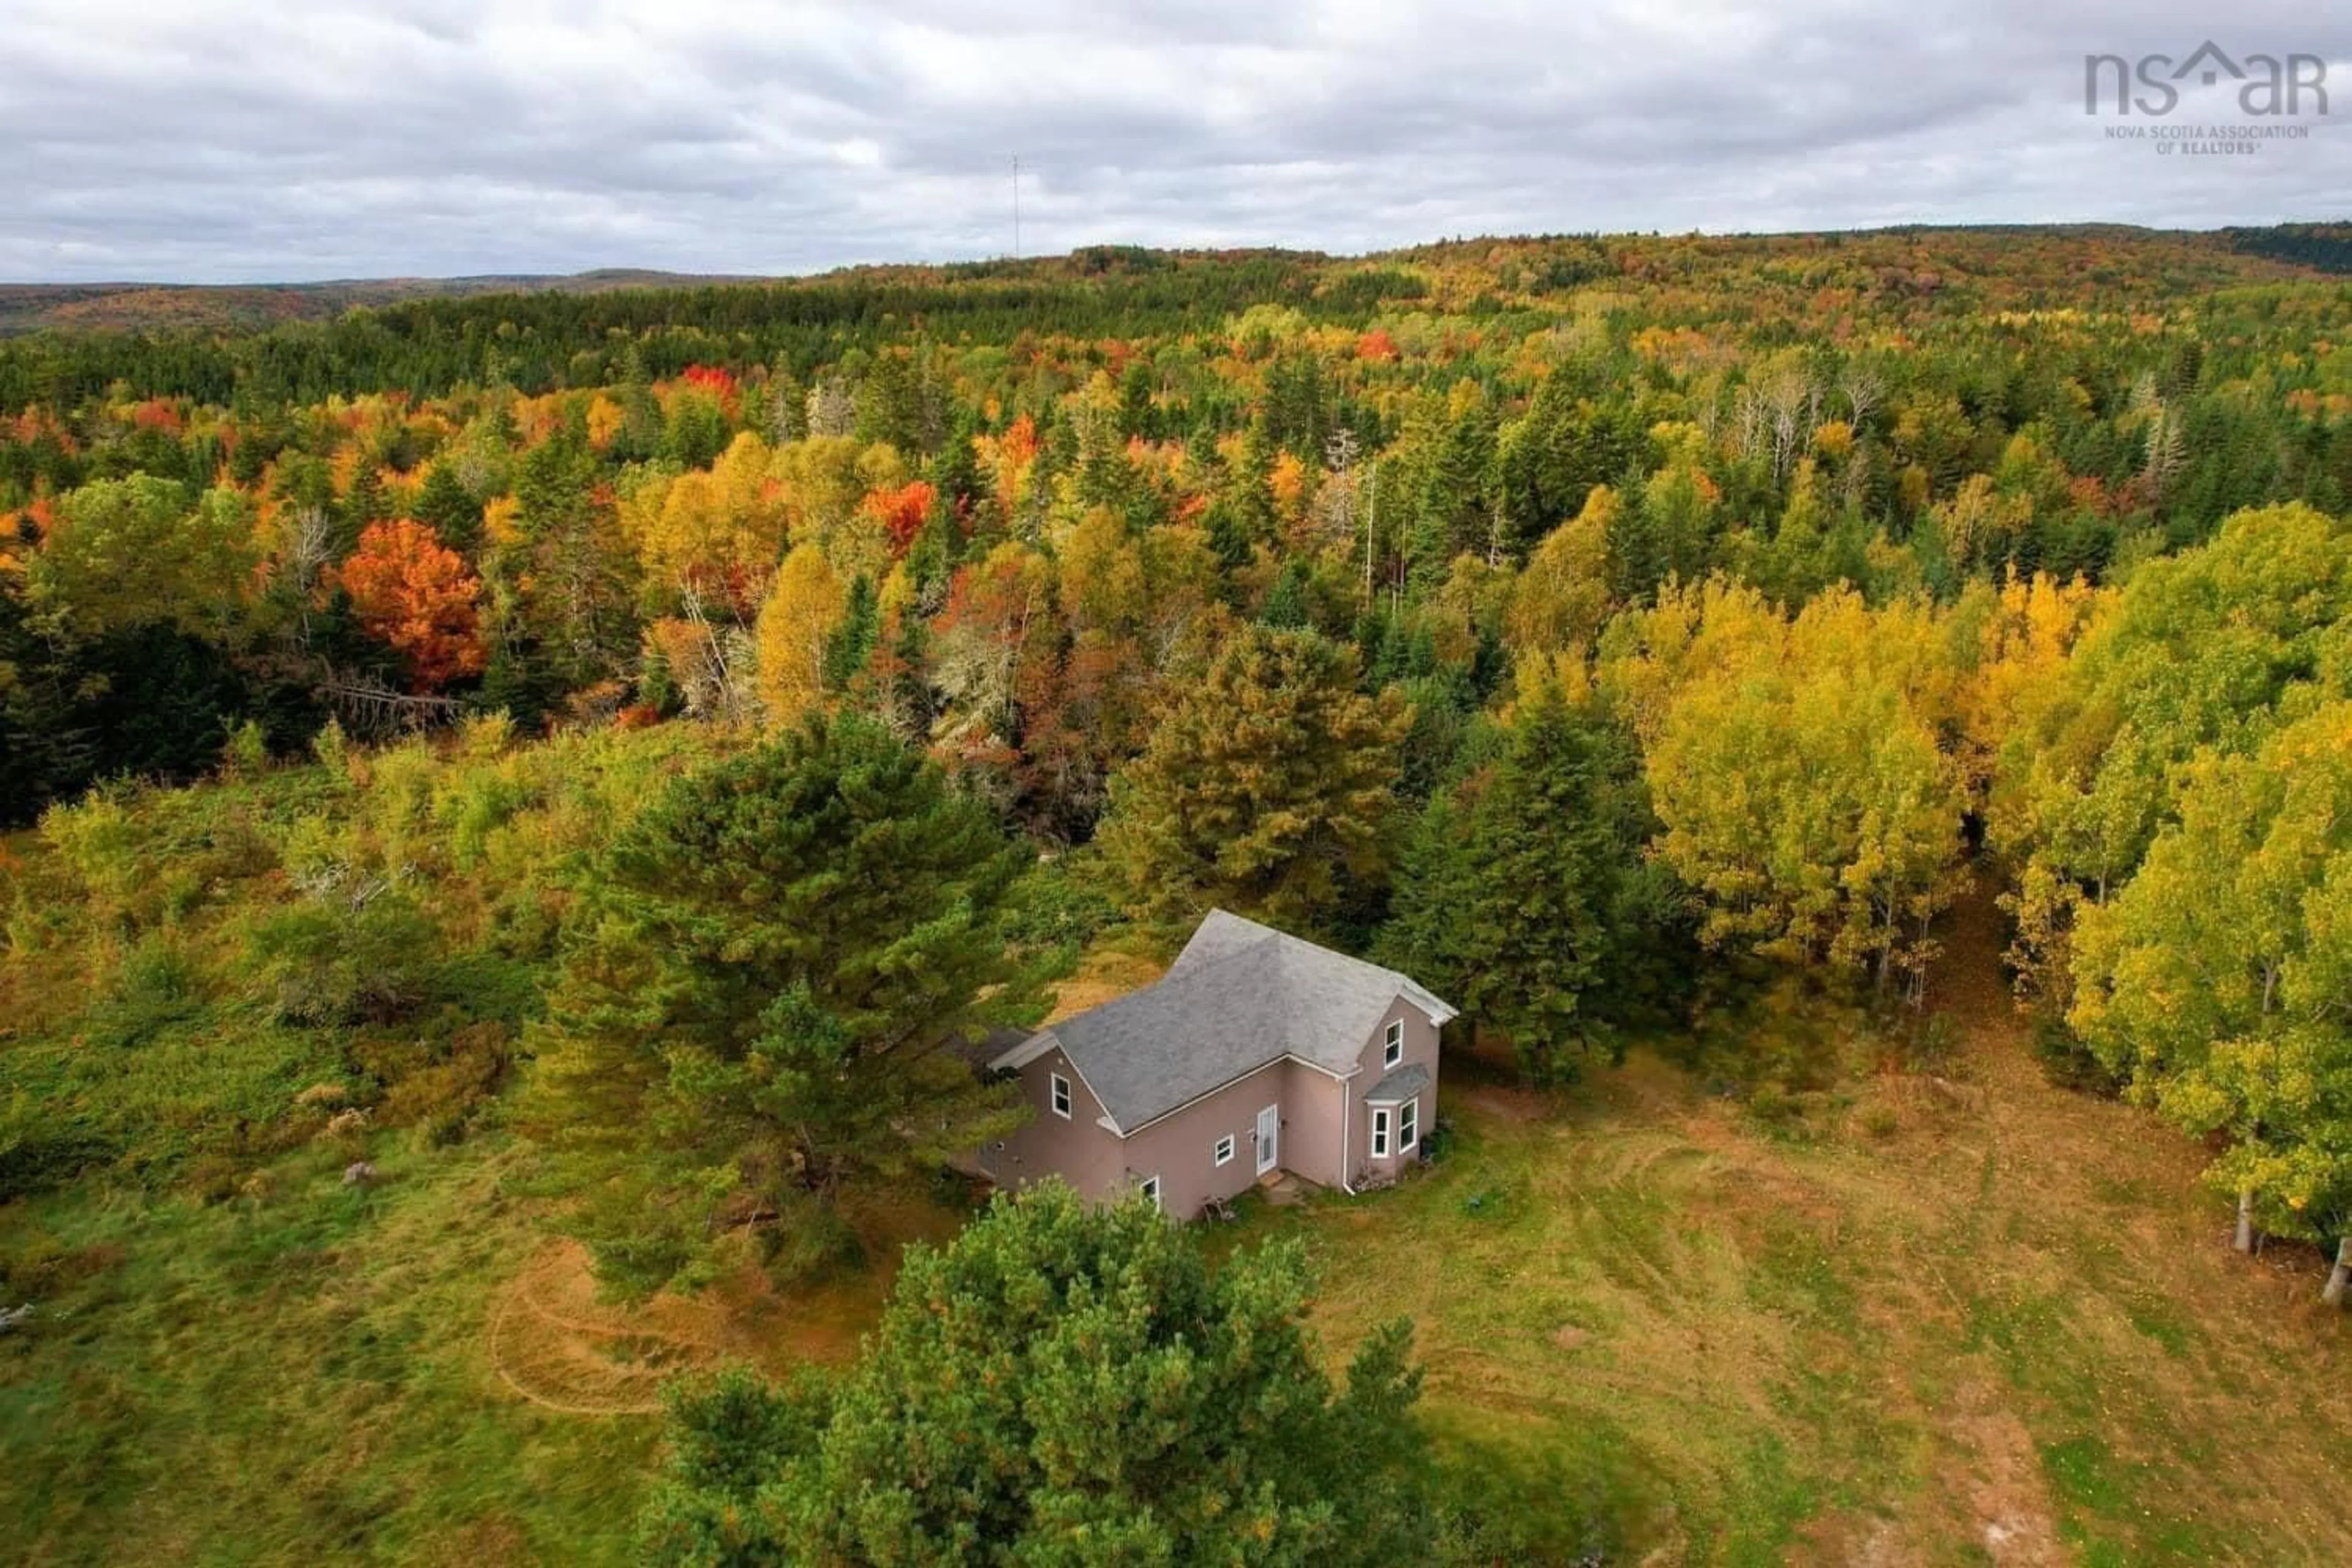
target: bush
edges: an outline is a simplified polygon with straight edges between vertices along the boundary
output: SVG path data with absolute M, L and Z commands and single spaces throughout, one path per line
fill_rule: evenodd
M 285 1023 L 318 1026 L 393 1022 L 413 1010 L 426 995 L 438 937 L 434 924 L 402 893 L 389 890 L 361 901 L 316 898 L 270 915 L 255 927 L 249 945 L 253 960 L 272 986 L 278 1016 Z
M 195 962 L 179 941 L 165 932 L 152 932 L 136 942 L 120 963 L 110 994 L 91 1013 L 100 1035 L 114 1045 L 134 1045 L 165 1025 L 191 1016 L 201 1006 L 202 977 Z
M 235 778 L 253 778 L 265 772 L 269 761 L 269 751 L 266 731 L 257 720 L 247 719 L 242 723 L 228 729 L 223 749 L 223 766 L 226 773 Z
M 1006 926 L 1007 939 L 1027 951 L 1081 952 L 1122 919 L 1113 900 L 1103 889 L 1090 851 L 1082 848 L 1041 860 L 1021 879 L 1017 913 Z
M 1909 1031 L 1906 1047 L 1907 1062 L 1912 1070 L 1940 1077 L 1947 1076 L 1959 1056 L 1960 1039 L 1958 1031 L 1949 1015 L 1938 1011 L 1916 1020 Z
M 493 1020 L 461 1026 L 437 1045 L 425 1041 L 362 1044 L 355 1051 L 362 1069 L 387 1085 L 374 1119 L 381 1125 L 413 1128 L 426 1144 L 446 1144 L 461 1140 L 474 1116 L 499 1089 L 511 1060 L 511 1039 L 506 1026 Z
M 252 822 L 251 795 L 243 791 L 142 789 L 126 782 L 96 789 L 76 805 L 54 806 L 41 819 L 40 831 L 95 928 L 127 935 L 185 918 L 220 886 L 258 874 L 271 866 L 275 856 Z

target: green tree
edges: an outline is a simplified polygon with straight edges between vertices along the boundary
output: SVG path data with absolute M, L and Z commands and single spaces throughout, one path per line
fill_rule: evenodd
M 429 470 L 413 510 L 417 519 L 432 526 L 441 541 L 464 553 L 471 554 L 478 546 L 483 513 L 480 500 L 467 489 L 452 462 L 436 462 Z
M 1654 995 L 1660 979 L 1648 962 L 1676 925 L 1663 869 L 1644 861 L 1642 849 L 1652 827 L 1633 742 L 1589 699 L 1573 704 L 1555 682 L 1544 681 L 1522 702 L 1492 763 L 1430 801 L 1400 866 L 1392 917 L 1380 939 L 1383 961 L 1409 972 L 1510 1040 L 1525 1072 L 1540 1082 L 1573 1079 L 1591 1061 L 1616 1059 L 1616 1026 Z
M 940 769 L 867 719 L 812 717 L 771 743 L 682 778 L 619 836 L 590 878 L 591 900 L 550 997 L 530 1123 L 553 1152 L 563 1182 L 583 1197 L 576 1223 L 613 1282 L 643 1289 L 698 1273 L 728 1238 L 750 1237 L 763 1258 L 824 1235 L 829 1200 L 843 1181 L 920 1168 L 1003 1131 L 1018 1119 L 1005 1090 L 980 1085 L 950 1046 L 993 1025 L 1032 1023 L 1042 1011 L 1042 973 L 1005 940 L 1018 879 L 1031 858 L 977 802 L 951 791 Z
M 2051 700 L 2037 705 L 2005 744 L 1990 818 L 1996 843 L 2078 882 L 2101 901 L 2130 878 L 2160 827 L 2176 811 L 2180 767 L 2202 746 L 2243 752 L 2260 740 L 2284 694 L 2322 672 L 2322 647 L 2352 612 L 2352 528 L 2298 503 L 2240 513 L 2207 545 L 2143 567 L 2078 644 Z
M 206 490 L 192 510 L 182 485 L 137 473 L 124 479 L 95 481 L 75 491 L 58 505 L 57 525 L 32 561 L 29 584 L 32 604 L 57 616 L 72 634 L 86 637 L 163 624 L 217 643 L 229 640 L 236 631 L 257 563 L 250 502 L 233 489 Z
M 1387 860 L 1382 831 L 1397 774 L 1395 750 L 1410 728 L 1411 713 L 1393 691 L 1369 698 L 1359 691 L 1355 652 L 1308 632 L 1250 626 L 1225 646 L 1201 681 L 1189 687 L 1166 712 L 1142 755 L 1116 781 L 1099 839 L 1104 860 L 1128 909 L 1139 918 L 1181 922 L 1216 905 L 1276 921 L 1313 925 L 1337 912 L 1349 892 L 1380 877 Z
M 1412 1416 L 1421 1374 L 1409 1364 L 1410 1325 L 1399 1321 L 1371 1335 L 1336 1389 L 1304 1321 L 1310 1281 L 1296 1243 L 1268 1243 L 1212 1269 L 1193 1236 L 1139 1201 L 1102 1209 L 1050 1183 L 992 1206 L 942 1251 L 913 1246 L 863 1361 L 839 1378 L 772 1389 L 746 1373 L 725 1374 L 672 1396 L 667 1468 L 644 1519 L 645 1554 L 657 1563 L 706 1565 L 790 1563 L 1374 1564 L 1423 1559 L 1430 1524 L 1412 1484 L 1423 1441 Z
M 1899 973 L 1916 982 L 1934 951 L 1927 926 L 1954 896 L 1966 794 L 1960 768 L 1942 749 L 1937 692 L 1946 677 L 1945 651 L 1932 621 L 1916 603 L 1871 609 L 1850 589 L 1830 591 L 1788 619 L 1756 590 L 1715 581 L 1701 589 L 1662 592 L 1657 607 L 1612 629 L 1613 639 L 1644 644 L 1639 659 L 1612 659 L 1607 676 L 1624 693 L 1641 734 L 1654 809 L 1664 828 L 1654 847 L 1659 858 L 1706 900 L 1700 935 L 1712 947 L 1747 947 L 1769 959 L 1840 967 L 1867 965 L 1882 986 Z
M 845 691 L 865 669 L 880 635 L 881 619 L 877 594 L 871 578 L 860 573 L 851 583 L 840 622 L 824 640 L 820 679 L 825 691 Z
M 2205 752 L 2189 766 L 2178 825 L 2158 835 L 2137 876 L 2110 902 L 2084 909 L 2074 952 L 2074 1027 L 2132 1095 L 2189 1132 L 2228 1140 L 2208 1179 L 2239 1198 L 2238 1247 L 2250 1250 L 2256 1224 L 2273 1232 L 2319 1240 L 2352 1232 L 2352 1036 L 2343 1003 L 2352 992 L 2352 702 L 2334 701 L 2280 731 L 2253 756 Z

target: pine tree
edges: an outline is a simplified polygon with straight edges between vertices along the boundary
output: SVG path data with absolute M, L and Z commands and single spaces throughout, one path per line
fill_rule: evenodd
M 1398 747 L 1412 717 L 1393 692 L 1370 698 L 1358 691 L 1354 654 L 1310 632 L 1251 627 L 1228 643 L 1202 680 L 1178 698 L 1154 731 L 1147 751 L 1116 781 L 1099 840 L 1104 859 L 1129 910 L 1139 917 L 1182 922 L 1214 906 L 1309 927 L 1337 912 L 1351 893 L 1378 879 L 1385 866 L 1382 827 L 1391 807 Z
M 822 679 L 825 691 L 845 692 L 866 667 L 879 637 L 880 616 L 877 598 L 872 580 L 862 573 L 852 581 L 839 623 L 825 639 L 822 663 Z
M 682 778 L 620 834 L 589 880 L 591 903 L 551 994 L 526 1122 L 550 1148 L 563 1184 L 581 1198 L 573 1220 L 612 1284 L 642 1290 L 699 1273 L 734 1241 L 766 1258 L 803 1251 L 843 1183 L 925 1167 L 1006 1130 L 1019 1116 L 1002 1087 L 982 1086 L 949 1046 L 999 1024 L 1032 1023 L 1042 1010 L 1042 978 L 1007 939 L 1019 879 L 1031 859 L 979 803 L 952 790 L 940 769 L 867 719 L 811 717 L 776 741 Z
M 415 519 L 429 525 L 444 543 L 470 557 L 479 546 L 483 514 L 481 501 L 468 491 L 448 461 L 436 462 L 428 473 L 415 507 Z
M 1304 562 L 1294 560 L 1286 564 L 1261 609 L 1259 620 L 1269 627 L 1290 629 L 1307 627 L 1310 622 L 1307 600 L 1308 571 Z
M 685 1386 L 670 1401 L 668 1463 L 643 1519 L 642 1559 L 667 1565 L 776 1563 L 1056 1563 L 1374 1564 L 1425 1560 L 1434 1521 L 1417 1480 L 1426 1442 L 1412 1416 L 1421 1374 L 1409 1362 L 1411 1324 L 1392 1321 L 1369 1335 L 1337 1388 L 1304 1321 L 1310 1287 L 1303 1253 L 1295 1244 L 1269 1243 L 1212 1268 L 1196 1237 L 1138 1201 L 1105 1210 L 1053 1183 L 996 1204 L 942 1250 L 912 1247 L 864 1360 L 839 1379 L 772 1387 L 740 1371 Z
M 1634 981 L 1647 945 L 1665 940 L 1673 922 L 1658 923 L 1640 852 L 1650 826 L 1632 740 L 1588 702 L 1572 706 L 1555 683 L 1544 681 L 1522 702 L 1493 763 L 1456 792 L 1440 792 L 1424 810 L 1398 873 L 1393 914 L 1379 942 L 1385 961 L 1407 971 L 1509 1039 L 1526 1073 L 1541 1082 L 1572 1079 L 1592 1061 L 1616 1059 L 1616 1025 L 1632 1010 L 1610 1005 L 1614 992 L 1651 993 L 1650 975 Z

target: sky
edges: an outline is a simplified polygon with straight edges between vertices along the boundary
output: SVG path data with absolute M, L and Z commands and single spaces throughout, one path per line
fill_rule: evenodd
M 1856 227 L 1904 223 L 2108 221 L 2188 227 L 2352 216 L 2352 5 L 2165 0 L 1792 0 L 1750 5 L 1644 0 L 1407 5 L 1356 0 L 1217 0 L 1122 8 L 1079 0 L 887 4 L 670 0 L 621 5 L 488 0 L 0 0 L 0 280 L 234 282 L 652 268 L 706 273 L 797 274 L 862 262 L 958 260 L 1014 252 L 1013 158 L 1021 160 L 1019 254 L 1051 254 L 1100 242 L 1193 247 L 1277 245 L 1351 254 L 1465 235 Z M 2229 55 L 2315 56 L 2328 74 L 2329 113 L 2249 117 L 2226 77 L 2163 116 L 2084 112 L 2085 54 L 2186 58 L 2209 37 Z M 2305 133 L 2238 156 L 2110 135 L 2112 130 L 2212 124 L 2294 125 Z

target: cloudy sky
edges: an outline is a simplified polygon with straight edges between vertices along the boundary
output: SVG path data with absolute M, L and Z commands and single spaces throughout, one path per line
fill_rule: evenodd
M 1634 229 L 1719 231 L 1968 221 L 2110 220 L 2186 226 L 2352 216 L 2352 6 L 2261 0 L 1613 0 L 1405 5 L 1370 0 L 1224 0 L 1117 8 L 1083 0 L 574 4 L 471 0 L 0 0 L 0 279 L 259 280 L 651 267 L 709 272 L 794 273 L 861 261 L 958 259 L 1013 250 L 1011 157 L 1023 161 L 1021 251 L 1034 255 L 1099 241 L 1366 250 L 1454 235 Z M 2111 138 L 2083 109 L 2084 53 L 2186 57 L 2209 37 L 2231 55 L 2308 53 L 2328 62 L 2335 99 L 2301 142 L 2268 142 L 2254 156 L 2180 156 Z M 2225 79 L 2167 118 L 2247 123 Z

